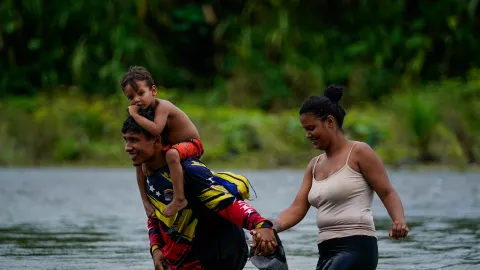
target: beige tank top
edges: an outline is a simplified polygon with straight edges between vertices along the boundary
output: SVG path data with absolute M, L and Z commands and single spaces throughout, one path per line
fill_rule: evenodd
M 317 214 L 317 225 L 319 229 L 319 234 L 318 243 L 333 238 L 338 238 L 356 235 L 364 235 L 376 237 L 374 223 L 371 208 L 374 192 L 361 174 L 350 168 L 348 161 L 353 148 L 356 143 L 354 143 L 348 154 L 346 162 L 344 166 L 334 174 L 323 180 L 316 181 L 315 176 L 315 168 L 321 155 L 317 159 L 313 168 L 313 173 L 312 186 L 308 195 L 308 200 L 310 204 L 318 209 Z

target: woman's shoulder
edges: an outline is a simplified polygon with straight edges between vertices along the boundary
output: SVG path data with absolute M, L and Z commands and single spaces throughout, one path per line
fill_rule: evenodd
M 368 143 L 361 141 L 351 141 L 355 144 L 352 147 L 351 153 L 350 155 L 350 159 L 353 159 L 357 161 L 367 160 L 372 157 L 376 155 L 375 151 L 373 149 Z
M 325 153 L 322 153 L 322 154 L 315 156 L 311 159 L 308 165 L 308 168 L 313 168 L 314 165 L 320 161 L 325 157 Z
M 361 141 L 349 140 L 353 143 L 352 146 L 352 153 L 355 152 L 360 152 L 364 153 L 369 152 L 373 152 L 373 150 L 371 146 L 365 142 Z

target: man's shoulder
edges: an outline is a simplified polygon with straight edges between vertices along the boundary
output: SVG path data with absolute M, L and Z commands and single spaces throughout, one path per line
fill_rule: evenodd
M 204 175 L 205 171 L 211 172 L 210 170 L 200 159 L 192 157 L 181 161 L 181 164 L 186 174 L 190 175 L 194 174 L 195 175 Z M 154 170 L 154 173 L 150 176 L 153 178 L 168 179 L 171 177 L 170 174 L 170 170 L 168 166 L 169 165 L 164 165 L 164 166 Z
M 169 181 L 167 180 L 171 177 L 170 176 L 168 165 L 165 165 L 161 167 L 154 170 L 153 172 L 148 178 L 153 180 L 157 180 Z
M 186 159 L 181 162 L 182 164 L 182 166 L 196 167 L 200 167 L 207 168 L 207 166 L 199 159 L 195 157 L 191 157 Z

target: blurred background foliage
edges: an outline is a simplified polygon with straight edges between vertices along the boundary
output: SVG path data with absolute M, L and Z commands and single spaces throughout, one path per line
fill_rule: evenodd
M 144 0 L 84 1 L 62 0 L 2 0 L 0 4 L 0 122 L 0 166 L 74 165 L 129 165 L 128 158 L 124 155 L 120 127 L 126 115 L 127 102 L 119 85 L 120 78 L 130 65 L 143 65 L 150 70 L 161 90 L 160 97 L 169 99 L 190 115 L 199 128 L 206 145 L 204 160 L 210 164 L 252 167 L 305 166 L 315 152 L 307 141 L 298 121 L 298 108 L 309 95 L 322 93 L 328 84 L 346 85 L 342 103 L 347 110 L 345 129 L 350 138 L 367 141 L 388 164 L 395 165 L 431 163 L 464 167 L 469 164 L 477 164 L 480 157 L 480 76 L 480 25 L 478 0 L 441 0 L 437 1 L 391 0 L 342 0 L 334 1 L 264 0 L 198 1 Z

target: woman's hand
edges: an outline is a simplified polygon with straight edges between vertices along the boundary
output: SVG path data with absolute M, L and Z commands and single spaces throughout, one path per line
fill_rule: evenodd
M 393 239 L 397 240 L 405 238 L 408 234 L 409 230 L 407 225 L 405 221 L 396 221 L 392 222 L 391 228 L 389 231 L 389 236 Z

